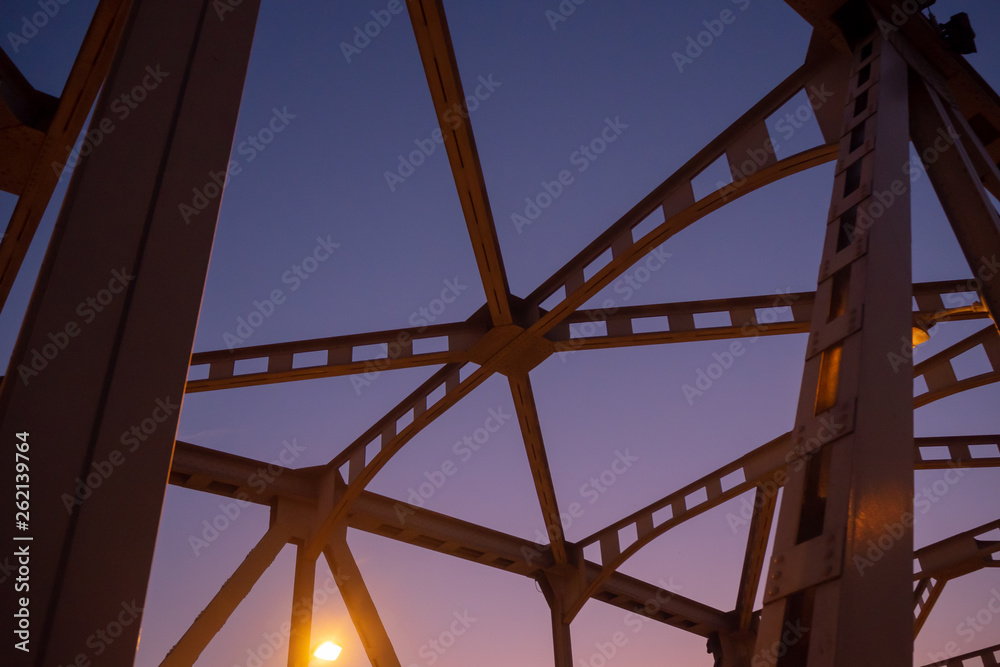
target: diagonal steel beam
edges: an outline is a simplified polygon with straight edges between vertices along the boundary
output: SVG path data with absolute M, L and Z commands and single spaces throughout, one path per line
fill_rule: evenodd
M 957 125 L 932 86 L 914 76 L 910 88 L 914 101 L 911 114 L 910 132 L 914 146 L 922 157 L 922 163 L 973 274 L 977 277 L 984 302 L 995 322 L 1000 320 L 1000 215 L 990 200 L 977 172 L 969 152 L 961 140 L 961 135 L 967 131 L 965 126 Z M 985 151 L 973 133 L 969 132 L 967 138 L 977 155 L 984 155 Z M 998 181 L 997 167 L 985 158 L 994 181 Z
M 992 531 L 1000 529 L 1000 518 L 914 551 L 914 559 L 918 562 L 919 569 L 914 576 L 915 581 L 929 578 L 948 579 L 959 577 L 984 568 L 997 566 L 1000 562 L 993 559 L 994 554 L 1000 553 L 1000 540 L 982 540 L 976 538 Z
M 481 367 L 473 371 L 463 381 L 460 376 L 461 365 L 449 364 L 442 368 L 325 466 L 322 484 L 331 498 L 330 507 L 324 507 L 325 516 L 307 547 L 307 554 L 317 557 L 344 518 L 349 507 L 379 470 L 411 439 L 432 421 L 487 379 L 493 372 Z M 435 401 L 430 401 L 431 395 L 443 388 L 444 394 Z M 399 429 L 401 421 L 411 415 L 413 420 Z M 347 469 L 346 486 L 340 470 L 345 465 Z
M 509 376 L 509 382 L 535 486 L 547 531 L 551 544 L 551 549 L 557 564 L 567 564 L 567 554 L 563 526 L 543 440 L 536 406 L 529 377 L 525 374 L 517 374 Z
M 16 205 L 0 242 L 0 310 L 4 305 L 16 278 L 38 225 L 61 175 L 69 154 L 68 146 L 73 145 L 78 136 L 110 69 L 112 58 L 117 48 L 132 4 L 132 0 L 102 0 L 97 8 L 60 97 L 59 102 L 40 149 L 31 166 Z
M 914 624 L 914 637 L 918 636 L 930 613 L 940 596 L 948 580 L 928 577 L 918 581 L 914 591 L 914 605 L 916 613 Z
M 332 573 L 336 573 L 335 580 L 371 664 L 380 667 L 400 667 L 401 664 L 355 560 L 346 541 L 346 534 L 342 531 L 324 547 L 323 552 Z
M 755 495 L 754 505 L 735 610 L 738 626 L 741 631 L 750 631 L 756 597 L 760 582 L 766 549 L 774 517 L 777 495 L 758 485 Z
M 407 0 L 408 10 L 446 150 L 448 155 L 493 322 L 496 327 L 512 323 L 509 288 L 463 88 L 442 2 L 438 0 Z
M 167 654 L 159 667 L 188 667 L 194 664 L 207 645 L 223 626 L 233 612 L 288 541 L 290 534 L 282 524 L 274 523 L 268 530 L 192 624 L 177 643 Z
M 570 292 L 570 286 L 580 283 L 585 268 L 596 261 L 610 248 L 615 256 L 622 250 L 632 244 L 632 229 L 662 208 L 667 218 L 681 209 L 685 203 L 694 203 L 691 182 L 696 176 L 722 156 L 737 152 L 740 148 L 747 149 L 741 142 L 747 135 L 758 134 L 766 119 L 807 85 L 811 78 L 823 68 L 824 61 L 817 59 L 802 65 L 677 170 L 529 295 L 526 300 L 530 306 L 538 306 L 565 285 Z M 754 172 L 743 174 L 733 185 L 767 168 L 771 163 L 772 152 Z M 835 158 L 835 148 L 828 149 L 825 162 Z M 768 143 L 762 141 L 756 148 L 767 154 Z M 729 188 L 721 196 L 729 192 L 736 193 L 735 189 Z

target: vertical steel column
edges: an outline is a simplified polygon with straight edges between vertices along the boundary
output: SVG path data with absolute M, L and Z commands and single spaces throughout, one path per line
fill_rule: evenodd
M 4 528 L 23 538 L 30 572 L 28 652 L 14 651 L 14 665 L 64 665 L 98 661 L 104 666 L 133 664 L 158 524 L 166 486 L 182 396 L 260 0 L 226 3 L 143 0 L 135 2 L 121 45 L 95 108 L 85 156 L 74 173 L 0 392 L 0 439 L 10 447 L 23 432 L 29 444 L 25 483 L 30 486 L 30 517 L 17 527 L 9 513 Z M 14 473 L 7 465 L 0 487 L 3 497 L 13 498 Z M 179 206 L 200 206 L 187 225 Z M 10 639 L 13 619 L 7 615 L 1 627 Z
M 311 654 L 311 629 L 313 598 L 315 583 L 316 560 L 306 556 L 305 544 L 298 544 L 296 548 L 296 558 L 293 588 L 293 602 L 291 616 L 291 627 L 289 643 L 288 667 L 308 667 Z
M 563 577 L 550 574 L 544 574 L 536 579 L 550 608 L 550 613 L 552 628 L 554 667 L 573 667 L 571 631 L 570 622 L 566 620 L 568 594 L 571 589 L 571 584 Z
M 912 665 L 912 540 L 913 456 L 911 367 L 889 364 L 888 354 L 909 344 L 912 323 L 909 207 L 907 66 L 895 50 L 875 33 L 855 46 L 832 199 L 793 439 L 794 446 L 781 508 L 753 664 L 793 666 L 875 665 L 901 667 Z

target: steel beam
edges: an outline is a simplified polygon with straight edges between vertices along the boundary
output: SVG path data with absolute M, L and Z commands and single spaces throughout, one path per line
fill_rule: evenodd
M 447 152 L 494 326 L 512 324 L 509 288 L 466 101 L 443 6 L 441 0 L 407 0 L 408 10 L 439 124 L 443 142 Z
M 346 541 L 346 533 L 341 532 L 324 547 L 323 552 L 331 571 L 336 573 L 335 579 L 349 613 L 371 664 L 378 667 L 397 667 L 401 665 L 355 560 Z
M 461 365 L 451 364 L 445 366 L 406 398 L 330 462 L 325 468 L 322 480 L 321 494 L 325 502 L 321 507 L 326 514 L 308 545 L 308 554 L 317 556 L 331 538 L 352 503 L 362 492 L 367 484 L 392 456 L 429 423 L 488 378 L 491 373 L 481 367 L 473 371 L 462 381 L 460 375 Z M 431 395 L 443 388 L 443 393 L 435 402 L 430 400 Z M 399 429 L 400 422 L 412 414 L 412 421 Z M 342 476 L 340 468 L 346 468 L 346 481 Z
M 349 527 L 519 575 L 537 578 L 556 566 L 551 551 L 543 545 L 372 493 L 364 491 L 351 506 L 346 521 Z M 243 496 L 247 478 L 266 464 L 256 461 L 179 442 L 176 449 L 175 464 L 176 474 L 171 477 L 171 484 L 185 486 L 190 479 L 208 480 L 195 490 L 233 497 L 244 497 L 247 501 L 271 505 L 283 498 L 282 493 L 291 492 L 297 501 L 312 483 L 304 480 L 306 476 L 319 476 L 321 469 L 296 470 L 277 468 L 272 475 L 275 480 L 265 492 L 250 496 Z M 712 632 L 733 629 L 725 613 L 615 571 L 594 588 L 594 598 L 640 615 L 706 636 Z M 600 565 L 587 562 L 583 567 L 588 582 L 598 576 Z M 310 502 L 319 505 L 315 495 Z
M 469 347 L 487 331 L 486 326 L 474 322 L 475 317 L 468 322 L 436 325 L 290 342 L 202 352 L 192 354 L 190 365 L 194 372 L 207 374 L 206 378 L 188 381 L 185 391 L 190 393 L 269 384 L 282 382 L 377 372 L 394 369 L 467 362 Z M 355 360 L 360 348 L 375 345 L 386 345 L 386 355 L 380 358 L 365 360 Z M 443 343 L 447 350 L 414 354 L 413 343 L 418 340 L 435 340 Z M 327 356 L 321 363 L 297 366 L 296 355 L 321 353 Z M 237 363 L 264 366 L 264 371 L 238 372 Z
M 157 83 L 149 102 L 138 106 L 80 162 L 67 192 L 0 393 L 3 438 L 15 443 L 15 433 L 29 432 L 31 472 L 31 522 L 20 534 L 32 537 L 32 633 L 26 664 L 43 666 L 73 663 L 99 622 L 102 628 L 127 605 L 143 606 L 167 481 L 184 384 L 214 236 L 220 198 L 210 201 L 195 224 L 185 225 L 179 209 L 212 173 L 227 169 L 257 15 L 257 0 L 246 0 L 221 22 L 210 1 L 180 3 L 164 0 L 137 2 L 92 116 L 95 128 L 112 115 L 113 102 L 141 82 Z M 81 104 L 91 86 L 100 88 L 108 41 L 120 23 L 123 3 L 104 4 L 71 76 L 75 89 L 67 92 L 61 104 Z M 133 663 L 141 624 L 137 617 L 101 656 L 109 665 Z M 101 467 L 122 463 L 124 471 L 106 478 L 97 490 L 81 489 L 80 481 Z M 59 109 L 51 127 L 63 130 L 83 109 Z M 89 299 L 104 306 L 88 318 L 76 307 Z M 13 475 L 0 480 L 0 489 L 13 496 Z M 24 193 L 18 206 L 30 207 L 35 200 Z M 128 549 L 108 548 L 127 538 Z M 40 167 L 55 181 L 48 161 Z M 116 206 L 107 207 L 111 191 Z M 16 223 L 7 233 L 19 235 Z
M 914 378 L 922 378 L 928 390 L 919 394 L 914 399 L 915 406 L 919 407 L 953 394 L 995 382 L 1000 380 L 1000 335 L 994 323 L 914 366 L 913 370 Z M 962 354 L 980 346 L 984 349 L 989 366 L 978 373 L 960 380 L 956 376 L 952 361 Z M 908 365 L 908 361 L 894 355 L 889 362 L 898 368 L 904 365 Z
M 968 660 L 980 659 L 982 667 L 998 667 L 997 653 L 1000 652 L 1000 643 L 993 646 L 964 654 L 926 665 L 923 667 L 965 667 Z
M 983 540 L 977 538 L 1000 528 L 1000 520 L 995 520 L 945 539 L 917 550 L 914 554 L 914 558 L 920 566 L 913 578 L 917 581 L 930 578 L 939 579 L 953 579 L 989 567 L 999 567 L 1000 561 L 994 560 L 994 555 L 1000 552 L 1000 540 Z
M 188 381 L 185 391 L 191 393 L 431 365 L 468 362 L 475 346 L 489 331 L 478 312 L 466 322 L 376 332 L 195 353 L 191 359 L 191 371 L 208 377 Z M 544 337 L 554 343 L 554 352 L 561 353 L 578 350 L 799 333 L 808 333 L 815 292 L 781 294 L 597 309 L 577 310 Z M 956 321 L 985 318 L 989 314 L 973 311 L 944 314 L 960 298 L 955 295 L 975 289 L 965 280 L 914 284 L 914 297 L 918 303 L 915 318 L 935 318 L 935 322 Z M 606 327 L 606 335 L 572 337 L 569 325 L 601 321 Z M 727 312 L 732 323 L 728 326 L 697 327 L 694 316 L 698 314 Z M 383 344 L 387 347 L 385 357 L 367 360 L 354 360 L 358 348 Z M 662 331 L 634 333 L 635 323 L 660 317 L 669 319 Z M 435 340 L 449 348 L 438 352 L 414 353 L 413 342 L 417 340 Z M 296 368 L 296 356 L 311 353 L 327 354 L 323 362 Z M 791 320 L 777 321 L 773 311 L 789 305 Z M 239 363 L 261 366 L 266 370 L 240 373 L 237 367 Z
M 237 568 L 162 661 L 159 667 L 191 667 L 212 639 L 224 625 L 232 613 L 247 595 L 263 573 L 289 541 L 290 534 L 283 525 L 274 522 Z
M 779 515 L 756 647 L 763 664 L 784 667 L 878 664 L 890 667 L 909 667 L 912 660 L 912 521 L 913 493 L 912 376 L 906 359 L 894 368 L 887 358 L 909 340 L 912 323 L 908 157 L 908 67 L 900 55 L 875 32 L 852 43 L 853 58 L 841 142 L 794 434 L 797 443 L 824 429 L 833 433 L 817 450 L 792 464 Z M 852 566 L 864 554 L 869 540 L 877 538 L 892 524 L 894 547 L 866 569 Z M 793 642 L 783 640 L 786 628 L 797 625 L 809 629 Z
M 772 490 L 758 485 L 755 494 L 755 498 L 748 536 L 747 545 L 736 602 L 735 613 L 740 631 L 751 631 L 755 603 L 765 558 L 765 554 L 775 511 L 777 496 Z
M 969 136 L 965 127 L 957 128 L 951 114 L 959 115 L 955 109 L 949 111 L 933 88 L 915 73 L 912 78 L 911 93 L 912 98 L 910 132 L 915 147 L 981 291 L 983 300 L 995 322 L 1000 321 L 1000 217 L 988 196 L 972 159 L 961 138 L 966 135 L 977 157 L 985 152 L 974 135 Z M 988 160 L 980 159 L 990 167 L 994 182 L 998 180 L 995 166 Z
M 15 194 L 21 194 L 51 122 L 58 100 L 35 89 L 27 80 L 1 47 L 0 50 L 0 189 Z
M 526 373 L 509 376 L 509 382 L 535 487 L 554 558 L 557 564 L 563 565 L 568 563 L 565 538 L 559 509 L 543 440 L 536 406 L 529 377 Z
M 918 581 L 914 591 L 914 607 L 916 614 L 914 625 L 914 637 L 918 636 L 920 631 L 928 618 L 933 607 L 939 598 L 948 579 L 937 579 L 929 577 Z
M 288 658 L 287 667 L 309 667 L 311 657 L 311 633 L 313 598 L 315 583 L 316 560 L 307 558 L 303 546 L 300 542 L 296 547 L 296 556 L 292 594 L 292 607 L 290 625 Z
M 0 310 L 5 304 L 37 228 L 70 155 L 70 148 L 75 142 L 107 77 L 132 5 L 132 0 L 102 0 L 96 9 L 91 23 L 69 75 L 43 139 L 28 164 L 19 166 L 19 198 L 0 242 Z M 99 121 L 104 115 L 101 106 L 95 118 Z
M 662 208 L 667 219 L 694 203 L 691 181 L 706 168 L 744 142 L 743 138 L 750 134 L 760 135 L 759 129 L 770 116 L 802 89 L 821 70 L 824 63 L 819 58 L 802 65 L 664 181 L 529 295 L 525 300 L 531 308 L 539 306 L 564 286 L 567 294 L 583 282 L 584 270 L 610 249 L 615 257 L 634 243 L 632 229 Z M 716 196 L 730 201 L 750 178 L 768 169 L 771 165 L 764 163 L 761 168 L 743 176 Z M 809 154 L 806 168 L 835 158 L 835 151 L 828 147 L 822 147 L 817 154 Z M 651 244 L 644 244 L 643 256 L 668 236 L 663 234 L 663 239 Z M 773 154 L 765 143 L 754 148 Z M 786 176 L 790 174 L 792 162 L 785 161 Z

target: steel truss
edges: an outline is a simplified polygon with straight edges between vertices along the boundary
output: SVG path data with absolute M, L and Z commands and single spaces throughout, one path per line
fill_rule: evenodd
M 348 529 L 364 531 L 537 580 L 551 609 L 554 663 L 572 666 L 571 622 L 592 598 L 706 638 L 720 665 L 910 664 L 912 643 L 948 580 L 994 566 L 1000 542 L 977 539 L 1000 521 L 975 528 L 914 552 L 910 532 L 863 583 L 852 564 L 877 526 L 912 512 L 914 470 L 998 467 L 1000 455 L 975 456 L 972 445 L 1000 445 L 1000 434 L 912 437 L 912 410 L 942 398 L 1000 380 L 1000 276 L 987 269 L 1000 250 L 1000 220 L 985 190 L 1000 196 L 1000 140 L 984 144 L 974 127 L 1000 127 L 1000 100 L 960 58 L 950 53 L 921 14 L 888 33 L 875 28 L 892 7 L 884 1 L 787 0 L 815 29 L 806 62 L 526 297 L 511 295 L 471 124 L 448 114 L 465 98 L 441 0 L 407 0 L 408 10 L 487 299 L 482 309 L 463 322 L 198 353 L 188 357 L 214 223 L 197 232 L 196 279 L 183 284 L 180 313 L 162 342 L 138 338 L 162 323 L 143 310 L 158 294 L 141 278 L 131 290 L 133 308 L 123 308 L 80 357 L 61 366 L 75 380 L 103 387 L 102 400 L 86 406 L 50 439 L 78 442 L 69 471 L 84 469 L 101 454 L 97 430 L 113 428 L 137 374 L 124 364 L 153 360 L 144 372 L 160 396 L 364 373 L 373 361 L 353 361 L 355 347 L 386 344 L 379 371 L 434 365 L 439 370 L 322 467 L 283 470 L 262 490 L 247 484 L 260 462 L 174 440 L 176 414 L 149 446 L 142 474 L 185 488 L 244 499 L 273 508 L 270 527 L 163 661 L 164 665 L 191 665 L 286 544 L 297 545 L 293 599 L 309 607 L 318 557 L 326 558 L 372 665 L 401 665 L 348 545 Z M 800 402 L 794 429 L 575 543 L 565 539 L 529 373 L 551 355 L 604 348 L 809 333 Z M 169 138 L 142 126 L 95 156 L 74 182 L 78 196 L 65 206 L 10 367 L 15 370 L 58 314 L 74 276 L 63 254 L 87 223 L 89 193 L 126 166 L 121 146 L 140 140 L 177 148 L 157 173 L 138 173 L 135 210 L 158 210 L 161 185 L 176 193 L 226 162 L 257 6 L 248 0 L 223 28 L 202 32 L 211 3 L 180 10 L 166 0 L 102 1 L 61 98 L 36 93 L 5 57 L 0 72 L 12 91 L 0 106 L 1 140 L 17 147 L 0 167 L 0 186 L 20 197 L 0 247 L 0 299 L 7 295 L 59 173 L 47 173 L 61 146 L 77 135 L 102 82 L 113 89 L 149 53 L 173 54 L 188 91 L 174 90 Z M 761 321 L 759 311 L 775 306 L 773 295 L 584 310 L 587 301 L 670 237 L 749 192 L 831 160 L 837 164 L 817 291 L 784 295 L 792 316 L 780 322 Z M 416 434 L 494 374 L 507 376 L 550 544 L 543 545 L 371 493 L 366 485 Z M 89 503 L 73 519 L 54 522 L 51 539 L 59 548 L 40 569 L 45 647 L 33 665 L 62 664 L 67 650 L 82 643 L 66 610 L 93 592 L 87 569 L 111 532 L 94 527 L 122 514 L 115 502 L 142 506 L 122 527 L 137 530 L 138 563 L 120 563 L 124 575 L 99 581 L 142 599 L 164 489 L 136 477 L 104 490 L 109 504 Z M 756 496 L 735 610 L 716 609 L 619 572 L 626 559 L 676 526 L 751 490 Z M 894 192 L 911 140 L 919 150 L 932 146 L 942 130 L 954 139 L 954 148 L 925 166 L 976 279 L 910 285 L 908 185 Z M 798 92 L 825 86 L 835 92 L 816 112 L 825 143 L 779 161 L 772 150 L 764 121 Z M 916 366 L 905 353 L 891 369 L 883 360 L 905 348 L 914 322 L 991 318 L 988 326 Z M 21 385 L 9 370 L 0 393 L 5 428 L 61 395 L 57 380 Z M 160 257 L 153 279 L 176 281 L 192 267 L 168 266 L 170 243 L 159 236 L 153 213 L 120 261 L 133 268 L 143 256 Z M 733 183 L 696 200 L 691 180 L 722 156 L 731 167 Z M 311 614 L 293 614 L 289 666 L 308 664 Z M 959 381 L 951 361 L 981 345 L 991 369 Z M 948 294 L 978 292 L 982 308 L 947 314 Z M 158 20 L 183 27 L 178 46 L 155 41 Z M 804 638 L 784 646 L 783 627 L 798 620 L 811 629 Z M 122 641 L 108 659 L 130 665 L 135 642 Z M 699 327 L 694 316 L 726 312 L 730 324 Z M 237 374 L 236 361 L 266 359 L 266 371 Z M 935 665 L 957 665 L 970 656 L 995 665 L 994 647 Z M 439 339 L 442 352 L 414 353 L 416 339 Z M 571 324 L 601 322 L 602 333 L 577 337 Z M 636 333 L 637 321 L 666 317 L 663 329 Z M 297 368 L 296 354 L 325 352 L 322 362 Z M 892 191 L 898 203 L 875 212 L 876 194 Z M 72 475 L 42 482 L 57 499 Z M 194 126 L 206 118 L 225 130 L 208 138 Z M 765 547 L 777 518 L 774 554 L 765 573 Z M 640 237 L 633 230 L 653 217 L 658 223 Z M 753 169 L 745 169 L 747 154 L 765 155 Z M 766 574 L 763 610 L 753 604 Z M 600 557 L 589 561 L 582 553 L 593 544 Z M 912 379 L 927 389 L 913 397 Z M 185 381 L 189 368 L 204 379 Z

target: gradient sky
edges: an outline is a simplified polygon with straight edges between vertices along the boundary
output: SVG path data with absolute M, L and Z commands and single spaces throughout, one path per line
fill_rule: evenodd
M 397 15 L 349 62 L 341 48 L 387 1 L 263 0 L 233 151 L 242 168 L 226 187 L 194 350 L 224 349 L 226 336 L 275 288 L 288 297 L 245 343 L 253 345 L 403 327 L 452 283 L 459 294 L 436 321 L 463 321 L 486 301 L 446 157 L 441 146 L 403 182 L 390 189 L 384 175 L 438 127 L 406 13 Z M 471 116 L 512 292 L 525 296 L 803 62 L 811 28 L 782 1 L 586 2 L 553 29 L 545 15 L 558 1 L 458 2 L 445 2 L 462 80 L 469 94 L 481 76 L 495 85 Z M 580 501 L 586 511 L 565 528 L 570 540 L 580 539 L 777 436 L 793 426 L 806 336 L 761 337 L 704 395 L 689 403 L 681 392 L 729 341 L 555 354 L 530 374 L 560 506 Z M 551 664 L 548 610 L 534 581 L 372 535 L 350 532 L 349 541 L 403 665 L 498 667 Z M 745 196 L 666 242 L 667 262 L 627 299 L 610 288 L 593 300 L 628 305 L 814 290 L 830 196 L 832 162 Z M 294 466 L 323 464 L 437 369 L 389 371 L 367 381 L 342 377 L 190 395 L 184 399 L 178 439 L 263 460 L 275 460 L 288 440 L 304 448 Z M 466 461 L 452 447 L 483 424 L 492 409 L 514 414 L 506 379 L 496 375 L 413 439 L 373 481 L 370 490 L 403 500 L 450 458 L 459 468 L 424 506 L 528 539 L 544 527 L 516 419 L 511 419 Z M 195 553 L 188 539 L 220 512 L 224 498 L 171 487 L 167 491 L 136 665 L 155 666 L 267 528 L 267 508 L 248 507 L 209 546 Z M 742 497 L 672 530 L 624 564 L 623 571 L 724 610 L 734 607 L 748 529 L 726 520 L 746 504 Z M 596 646 L 623 630 L 628 640 L 609 665 L 711 666 L 704 639 L 651 621 L 633 631 L 621 610 L 591 600 L 573 624 L 574 665 L 600 665 Z M 293 550 L 289 545 L 203 654 L 199 666 L 244 665 L 290 615 Z M 1000 569 L 950 582 L 915 645 L 915 665 L 928 663 L 952 641 L 964 652 L 1000 642 L 1000 617 L 970 638 L 961 623 L 1000 590 Z M 8 53 L 37 88 L 58 95 L 97 2 L 69 0 L 36 36 Z M 1000 491 L 995 470 L 970 470 L 916 522 L 917 547 L 998 518 Z M 960 279 L 971 275 L 925 176 L 913 184 L 913 281 Z M 1000 387 L 994 384 L 939 401 L 916 412 L 917 435 L 997 433 Z M 941 19 L 966 10 L 978 34 L 979 53 L 967 57 L 994 88 L 1000 88 L 1000 47 L 987 27 L 1000 25 L 1000 6 L 986 0 L 940 0 L 934 8 Z M 0 321 L 0 350 L 9 355 L 68 179 L 62 179 Z M 333 638 L 344 646 L 341 666 L 369 664 L 336 591 L 314 617 L 314 640 Z M 789 135 L 777 121 L 806 102 L 800 94 L 770 121 L 781 158 L 822 140 L 814 120 Z M 672 56 L 726 8 L 737 17 L 696 60 L 679 71 Z M 511 217 L 565 168 L 575 179 L 532 224 L 518 229 Z M 320 237 L 341 245 L 295 290 L 282 277 L 313 250 Z M 573 153 L 600 133 L 608 119 L 622 123 L 621 135 L 581 173 Z M 985 325 L 978 321 L 948 324 L 915 354 L 918 362 Z M 638 460 L 602 494 L 581 494 L 584 485 L 625 452 Z M 276 110 L 288 115 L 288 125 L 260 152 L 242 143 L 268 124 Z M 18 30 L 37 2 L 4 1 L 0 34 Z M 427 647 L 465 613 L 475 620 L 443 655 Z M 717 163 L 694 182 L 696 196 L 712 191 L 727 169 Z M 944 477 L 942 470 L 916 473 L 917 491 Z M 0 213 L 8 217 L 16 198 L 0 192 Z M 333 582 L 322 560 L 316 586 Z M 264 665 L 284 665 L 283 647 Z

